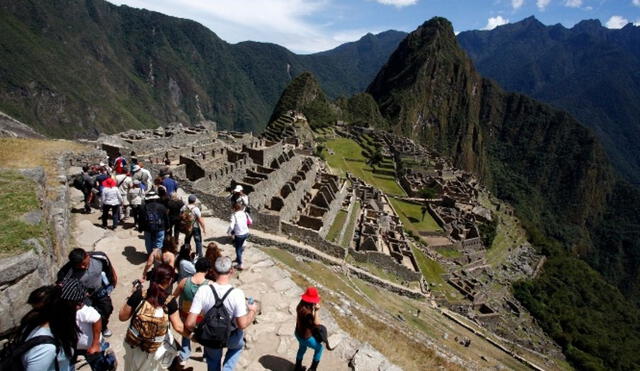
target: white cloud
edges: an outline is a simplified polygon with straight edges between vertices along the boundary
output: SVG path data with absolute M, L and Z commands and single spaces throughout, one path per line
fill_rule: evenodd
M 539 10 L 544 11 L 549 4 L 550 4 L 551 0 L 537 0 L 536 5 L 537 6 Z
M 583 0 L 566 0 L 565 2 L 565 6 L 568 7 L 575 8 L 579 8 L 582 6 L 583 2 Z
M 614 15 L 605 24 L 607 28 L 612 29 L 620 29 L 624 27 L 625 25 L 629 23 L 628 19 L 625 18 L 621 16 L 615 15 Z
M 331 49 L 347 41 L 353 41 L 366 34 L 366 30 L 335 29 L 334 25 L 322 16 L 327 12 L 332 12 L 334 18 L 339 16 L 335 10 L 335 0 L 217 0 L 213 1 L 191 0 L 108 0 L 118 5 L 125 4 L 132 7 L 149 9 L 173 16 L 192 19 L 206 26 L 226 41 L 233 43 L 247 40 L 276 43 L 296 52 L 309 53 Z M 401 0 L 396 2 L 414 2 L 418 0 Z M 348 40 L 347 34 L 351 34 L 353 38 Z
M 416 4 L 418 0 L 376 0 L 378 3 L 386 5 L 392 5 L 398 8 L 399 8 Z
M 492 17 L 488 19 L 487 25 L 482 29 L 487 30 L 491 30 L 499 26 L 509 23 L 509 20 L 504 18 L 501 16 L 495 16 L 497 17 Z
M 640 27 L 640 18 L 639 18 L 632 24 L 635 26 Z
M 513 9 L 516 10 L 523 6 L 524 2 L 524 0 L 513 0 L 511 1 Z
M 640 0 L 632 0 L 632 4 L 638 7 L 640 7 Z

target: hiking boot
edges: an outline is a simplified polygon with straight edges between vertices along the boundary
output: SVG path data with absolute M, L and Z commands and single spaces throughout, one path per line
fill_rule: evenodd
M 319 364 L 319 361 L 316 361 L 314 360 L 311 365 L 309 369 L 306 370 L 308 371 L 316 371 Z
M 295 363 L 294 371 L 305 371 L 306 369 L 306 368 L 302 366 L 302 360 L 296 360 L 296 365 Z

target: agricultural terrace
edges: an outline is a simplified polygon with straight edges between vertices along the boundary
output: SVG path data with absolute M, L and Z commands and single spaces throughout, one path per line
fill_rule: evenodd
M 348 172 L 370 184 L 380 189 L 384 192 L 390 195 L 404 196 L 407 195 L 396 181 L 394 176 L 387 174 L 379 174 L 377 169 L 374 174 L 372 167 L 367 164 L 367 159 L 364 154 L 364 148 L 354 140 L 346 138 L 329 139 L 325 144 L 326 148 L 323 152 L 326 161 L 336 174 L 343 176 Z

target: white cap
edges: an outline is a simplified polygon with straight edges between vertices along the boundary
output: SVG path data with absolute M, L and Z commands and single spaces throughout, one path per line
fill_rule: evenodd
M 240 185 L 236 185 L 233 191 L 234 192 L 236 193 L 241 192 L 243 191 L 243 187 Z

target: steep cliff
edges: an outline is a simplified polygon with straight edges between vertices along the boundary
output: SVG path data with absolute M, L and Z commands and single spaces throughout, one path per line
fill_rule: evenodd
M 532 281 L 516 285 L 516 295 L 536 317 L 544 328 L 563 348 L 569 360 L 579 369 L 634 369 L 640 366 L 640 359 L 634 350 L 640 343 L 640 316 L 638 312 L 640 277 L 640 192 L 617 177 L 612 169 L 602 147 L 591 132 L 566 113 L 519 94 L 505 92 L 492 81 L 482 78 L 475 70 L 470 60 L 458 46 L 450 22 L 441 18 L 433 18 L 406 37 L 368 88 L 394 131 L 422 141 L 453 160 L 456 165 L 476 173 L 497 196 L 512 203 L 529 233 L 531 241 L 550 256 L 540 277 Z M 586 260 L 592 267 L 578 260 L 577 256 Z M 602 275 L 617 287 L 607 284 Z
M 494 83 L 481 77 L 475 70 L 471 61 L 458 46 L 450 23 L 442 18 L 434 18 L 421 26 L 403 41 L 367 90 L 378 102 L 382 113 L 396 132 L 419 139 L 452 158 L 456 166 L 475 172 L 502 198 L 519 205 L 526 219 L 575 248 L 581 249 L 590 244 L 585 229 L 587 222 L 602 212 L 606 197 L 613 184 L 613 177 L 602 149 L 591 133 L 568 115 L 520 94 L 506 93 Z M 556 231 L 559 222 L 565 230 Z M 564 236 L 565 232 L 573 233 L 570 239 Z

